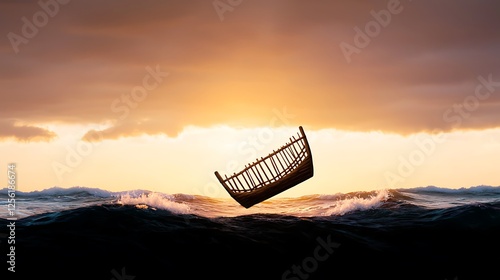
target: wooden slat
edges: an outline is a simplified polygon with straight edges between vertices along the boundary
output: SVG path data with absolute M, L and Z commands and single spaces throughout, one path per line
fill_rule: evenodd
M 259 175 L 258 177 L 256 173 L 253 169 L 253 165 L 251 168 L 250 166 L 250 169 L 259 183 L 256 187 L 258 187 L 256 188 L 260 187 L 263 183 L 262 177 L 261 179 Z
M 262 165 L 263 162 L 262 161 L 260 165 L 259 163 L 259 167 L 261 168 L 262 172 L 266 178 L 267 182 L 266 180 L 266 183 L 270 182 L 270 180 L 267 174 Z
M 275 161 L 274 157 L 271 157 L 270 160 L 274 170 L 275 170 L 276 176 L 280 177 L 279 176 L 279 169 Z
M 297 151 L 295 145 L 292 146 L 294 151 L 296 152 L 298 158 L 299 156 L 300 158 L 300 155 Z
M 250 182 L 251 180 L 252 185 L 252 189 L 255 189 L 256 187 L 256 185 L 251 175 L 248 171 L 248 169 L 245 169 L 245 174 L 247 174 L 247 177 L 248 175 Z
M 280 159 L 279 158 L 278 154 L 276 154 L 276 158 L 278 161 L 282 169 L 283 172 L 285 169 L 285 168 L 282 163 Z
M 289 163 L 289 167 L 293 164 L 294 160 L 294 157 L 291 155 L 290 154 L 287 148 L 286 150 L 285 148 L 284 153 L 287 157 L 288 158 L 289 156 L 290 160 Z
M 235 190 L 240 191 L 241 191 L 241 190 L 238 185 L 233 176 L 232 175 L 229 179 L 232 185 L 234 185 Z
M 225 175 L 225 182 L 229 184 L 230 189 L 234 191 L 235 190 L 236 190 L 232 185 L 230 181 L 230 178 L 227 177 L 227 175 Z
M 284 169 L 286 170 L 290 164 L 290 162 L 288 158 L 287 159 L 286 154 L 284 150 L 281 150 L 279 154 L 282 158 L 286 164 L 287 168 Z
M 269 171 L 270 174 L 272 178 L 272 180 L 276 180 L 276 177 L 271 170 L 265 160 L 264 162 L 263 162 L 266 167 Z M 270 158 L 271 160 L 273 159 L 271 158 Z
M 243 178 L 245 182 L 248 187 L 249 190 L 252 190 L 253 188 L 249 183 L 246 178 L 245 175 L 245 173 L 242 173 L 241 175 Z
M 238 177 L 237 175 L 236 177 L 235 177 L 238 182 L 241 186 L 244 191 L 248 191 L 247 190 L 243 184 L 241 182 Z

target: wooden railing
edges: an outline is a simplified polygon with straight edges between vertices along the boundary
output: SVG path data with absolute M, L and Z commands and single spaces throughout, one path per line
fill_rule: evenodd
M 298 138 L 292 136 L 289 143 L 286 144 L 265 157 L 262 157 L 255 162 L 245 166 L 243 170 L 228 177 L 225 175 L 224 183 L 234 192 L 250 192 L 254 190 L 270 184 L 291 173 L 308 155 L 308 149 L 305 135 L 298 134 Z

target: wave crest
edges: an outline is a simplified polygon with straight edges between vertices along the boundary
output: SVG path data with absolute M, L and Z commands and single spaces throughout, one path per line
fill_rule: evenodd
M 26 197 L 34 198 L 38 197 L 51 196 L 63 196 L 82 195 L 86 195 L 98 197 L 105 198 L 116 196 L 115 193 L 105 190 L 97 188 L 92 188 L 86 187 L 77 186 L 68 188 L 57 187 L 53 187 L 41 190 L 27 192 L 21 191 L 16 191 L 16 195 Z M 6 188 L 0 190 L 0 194 L 7 194 L 8 189 Z
M 145 208 L 145 206 L 152 207 L 158 209 L 167 210 L 174 213 L 179 214 L 190 214 L 190 208 L 188 205 L 174 201 L 174 197 L 170 195 L 167 195 L 154 192 L 150 193 L 143 193 L 138 196 L 132 194 L 126 193 L 120 196 L 117 202 L 118 204 L 127 205 L 133 205 L 139 208 Z
M 408 188 L 396 189 L 401 192 L 422 193 L 434 193 L 457 194 L 481 194 L 485 193 L 500 194 L 500 186 L 477 185 L 479 186 L 464 187 L 455 189 L 433 186 L 429 186 L 412 188 Z
M 339 200 L 329 209 L 324 213 L 328 216 L 337 215 L 343 215 L 347 213 L 359 210 L 367 210 L 380 207 L 382 204 L 390 198 L 390 192 L 386 189 L 382 190 L 376 191 L 376 193 L 368 196 L 369 197 L 358 196 Z

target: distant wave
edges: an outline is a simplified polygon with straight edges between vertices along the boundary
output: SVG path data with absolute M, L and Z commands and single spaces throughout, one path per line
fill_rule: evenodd
M 16 191 L 16 196 L 27 197 L 55 196 L 65 196 L 83 194 L 87 194 L 93 196 L 106 198 L 104 197 L 112 197 L 117 195 L 119 193 L 112 192 L 105 190 L 97 188 L 93 188 L 76 186 L 75 187 L 65 188 L 58 187 L 54 187 L 42 190 L 38 190 L 26 192 L 20 191 Z M 7 194 L 8 188 L 0 189 L 0 194 Z
M 423 193 L 421 192 L 447 193 L 451 194 L 472 193 L 491 193 L 500 194 L 500 186 L 496 186 L 478 185 L 480 186 L 465 187 L 454 189 L 450 188 L 446 188 L 434 186 L 419 187 L 411 188 L 403 188 L 397 189 L 397 191 Z
M 128 195 L 131 197 L 139 197 L 153 193 L 153 191 L 140 189 L 115 192 L 97 188 L 84 187 L 80 186 L 73 187 L 66 188 L 58 187 L 53 187 L 45 189 L 26 192 L 17 190 L 16 195 L 28 197 L 45 196 L 52 196 L 86 194 L 99 197 L 119 197 L 124 195 Z M 429 185 L 431 186 L 408 188 L 401 188 L 395 189 L 397 191 L 419 193 L 418 192 L 467 193 L 500 193 L 500 186 L 494 186 L 482 185 L 458 188 L 447 188 Z M 321 199 L 330 200 L 349 195 L 354 195 L 359 196 L 365 194 L 372 197 L 374 191 L 371 192 L 359 192 L 328 194 L 315 194 L 302 196 L 302 198 L 312 197 L 316 199 Z M 172 194 L 165 196 L 170 196 L 176 198 L 181 197 L 194 199 L 198 195 L 184 194 Z M 8 194 L 8 188 L 0 189 L 0 194 Z

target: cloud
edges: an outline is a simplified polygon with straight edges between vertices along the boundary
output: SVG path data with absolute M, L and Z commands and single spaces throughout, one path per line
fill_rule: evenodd
M 0 120 L 0 140 L 5 139 L 13 139 L 17 141 L 23 142 L 27 142 L 50 141 L 58 136 L 53 132 L 49 130 L 35 126 L 19 124 L 14 121 L 4 120 Z
M 177 133 L 181 131 L 182 128 L 170 128 L 170 130 L 165 129 L 166 125 L 160 121 L 156 120 L 142 120 L 140 121 L 125 121 L 117 123 L 107 128 L 101 130 L 95 129 L 89 131 L 81 138 L 85 141 L 92 142 L 98 142 L 107 139 L 117 139 L 125 137 L 129 137 L 145 135 L 145 134 L 150 135 L 167 134 L 175 137 Z
M 479 129 L 500 126 L 500 95 L 497 89 L 457 125 L 457 121 L 447 121 L 443 114 L 472 95 L 479 84 L 477 76 L 490 77 L 495 82 L 500 80 L 497 27 L 500 23 L 496 13 L 500 7 L 497 1 L 401 1 L 402 13 L 392 15 L 390 23 L 347 63 L 339 45 L 343 42 L 354 44 L 355 26 L 362 29 L 374 19 L 371 11 L 377 12 L 387 8 L 387 1 L 371 1 L 346 3 L 327 1 L 245 1 L 224 15 L 222 22 L 210 1 L 193 1 L 188 4 L 182 1 L 134 1 L 126 0 L 117 5 L 114 1 L 84 2 L 72 1 L 60 8 L 28 43 L 19 45 L 19 53 L 15 53 L 7 37 L 0 41 L 0 86 L 4 89 L 1 94 L 0 120 L 17 119 L 27 123 L 99 124 L 105 122 L 114 124 L 112 131 L 105 131 L 104 138 L 111 138 L 160 133 L 175 135 L 188 125 L 209 126 L 216 124 L 245 125 L 267 125 L 274 109 L 283 107 L 296 116 L 290 125 L 365 131 L 376 130 L 406 134 L 432 130 Z M 0 9 L 5 12 L 0 29 L 1 34 L 15 33 L 22 35 L 23 17 L 30 18 L 41 9 L 38 3 L 0 1 Z M 157 66 L 170 74 L 142 100 L 129 105 L 126 118 L 113 107 L 114 102 L 130 99 L 134 88 L 142 85 L 148 67 Z

